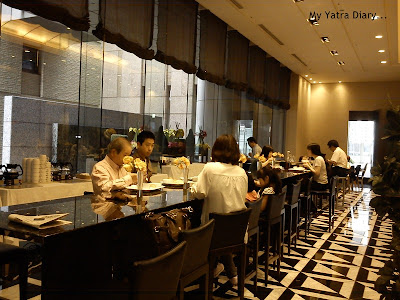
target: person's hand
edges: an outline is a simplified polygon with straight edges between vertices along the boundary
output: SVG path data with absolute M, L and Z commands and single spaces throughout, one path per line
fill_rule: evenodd
M 248 153 L 248 156 L 251 157 L 252 157 L 252 153 Z
M 311 169 L 311 166 L 309 162 L 305 162 L 304 164 L 303 162 L 303 167 L 307 169 Z
M 254 180 L 254 184 L 258 187 L 261 187 L 261 185 L 259 181 L 260 180 Z
M 133 183 L 133 184 L 137 184 L 138 178 L 137 177 L 137 173 L 130 173 Z

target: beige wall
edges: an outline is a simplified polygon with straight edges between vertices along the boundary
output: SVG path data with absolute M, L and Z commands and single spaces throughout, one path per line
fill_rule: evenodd
M 327 142 L 331 139 L 336 139 L 345 151 L 347 148 L 347 142 L 349 111 L 363 111 L 386 110 L 391 106 L 387 100 L 389 97 L 395 105 L 400 105 L 400 82 L 376 82 L 354 83 L 320 84 L 311 85 L 302 78 L 297 76 L 292 77 L 291 96 L 291 108 L 288 113 L 286 124 L 286 149 L 296 153 L 296 157 L 306 153 L 306 146 L 308 143 L 315 142 L 321 145 L 322 152 L 327 153 L 329 158 L 331 153 L 326 146 Z

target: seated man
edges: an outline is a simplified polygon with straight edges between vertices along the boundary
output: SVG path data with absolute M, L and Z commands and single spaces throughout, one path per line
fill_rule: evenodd
M 128 173 L 123 167 L 123 158 L 131 153 L 132 148 L 130 142 L 124 138 L 115 138 L 108 146 L 106 158 L 94 165 L 91 176 L 92 180 L 94 195 L 92 202 L 92 207 L 95 212 L 101 214 L 107 219 L 108 213 L 115 214 L 115 210 L 107 206 L 114 205 L 112 202 L 107 202 L 106 199 L 112 199 L 114 195 L 118 195 L 117 191 L 125 188 L 137 182 L 137 174 L 133 173 Z M 129 195 L 127 195 L 126 201 L 129 201 Z M 121 198 L 119 195 L 117 198 Z
M 335 176 L 346 177 L 349 171 L 348 168 L 348 159 L 346 154 L 339 146 L 338 141 L 334 140 L 330 140 L 327 145 L 328 145 L 329 149 L 334 153 L 329 161 L 328 159 L 328 163 L 332 165 L 332 176 Z
M 252 149 L 252 153 L 251 151 L 248 155 L 251 157 L 254 157 L 256 154 L 261 155 L 262 149 L 257 143 L 256 139 L 254 137 L 249 137 L 247 140 L 248 144 Z
M 150 183 L 150 177 L 152 176 L 152 172 L 151 163 L 149 158 L 154 148 L 155 140 L 155 136 L 152 132 L 148 131 L 143 131 L 138 135 L 137 140 L 137 148 L 135 152 L 134 152 L 132 156 L 134 159 L 139 158 L 143 161 L 147 162 L 146 163 L 147 169 L 146 181 Z M 137 172 L 138 171 L 134 168 L 133 172 Z

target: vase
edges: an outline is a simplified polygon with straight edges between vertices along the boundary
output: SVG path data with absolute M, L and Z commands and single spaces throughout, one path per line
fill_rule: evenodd
M 183 178 L 184 184 L 183 188 L 186 189 L 188 188 L 188 180 L 189 168 L 187 167 L 186 166 L 183 170 Z
M 144 175 L 145 177 L 144 171 L 140 170 L 138 170 L 137 173 L 137 185 L 138 197 L 141 197 L 142 195 L 143 185 L 144 179 Z

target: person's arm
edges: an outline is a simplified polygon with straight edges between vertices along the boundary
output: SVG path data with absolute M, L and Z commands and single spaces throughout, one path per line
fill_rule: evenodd
M 129 174 L 129 173 L 125 171 L 124 173 L 126 173 L 123 177 L 115 180 L 111 180 L 110 177 L 109 173 L 105 168 L 101 167 L 96 167 L 93 169 L 92 176 L 91 174 L 93 184 L 97 185 L 101 190 L 103 192 L 110 192 L 114 190 L 122 189 L 130 185 L 132 185 L 136 174 Z
M 328 160 L 328 163 L 334 166 L 338 164 L 337 163 L 339 160 L 339 153 L 338 151 L 334 151 L 332 156 L 330 160 Z
M 304 163 L 304 167 L 308 168 L 316 177 L 319 177 L 320 175 L 321 170 L 321 166 L 317 164 L 319 163 L 316 160 L 316 165 L 313 167 L 309 162 L 305 164 Z
M 198 176 L 198 178 L 197 183 L 192 186 L 191 190 L 191 194 L 194 198 L 203 199 L 208 196 L 208 185 L 209 187 L 207 180 L 208 182 L 207 169 L 207 164 L 203 169 Z
M 261 211 L 265 211 L 266 207 L 267 207 L 268 199 L 269 198 L 268 195 L 263 195 L 262 199 L 261 210 Z

